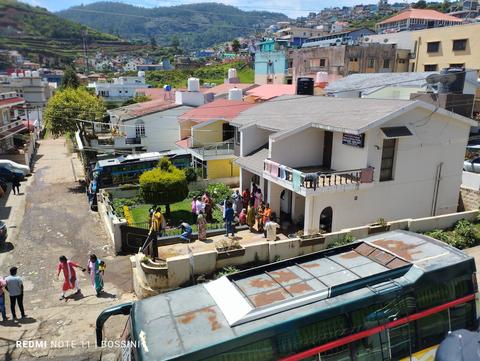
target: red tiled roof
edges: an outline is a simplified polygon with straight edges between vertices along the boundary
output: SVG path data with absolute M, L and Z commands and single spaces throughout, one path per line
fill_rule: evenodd
M 238 84 L 230 83 L 225 83 L 213 87 L 211 88 L 206 88 L 202 87 L 200 90 L 203 94 L 210 93 L 214 93 L 215 95 L 224 94 L 228 93 L 229 90 L 235 88 L 242 89 L 244 92 L 257 86 L 256 84 L 244 83 L 236 83 Z
M 462 22 L 463 20 L 453 16 L 439 12 L 435 10 L 427 9 L 417 9 L 411 8 L 403 11 L 398 14 L 383 21 L 378 23 L 378 25 L 383 24 L 389 23 L 396 22 L 408 19 L 420 19 L 441 21 Z
M 198 122 L 204 122 L 215 119 L 232 120 L 242 112 L 256 105 L 237 100 L 218 99 L 210 103 L 208 103 L 184 113 L 179 119 L 184 120 L 189 119 Z
M 264 84 L 246 92 L 246 94 L 252 96 L 260 98 L 262 100 L 268 100 L 279 96 L 286 95 L 293 95 L 296 93 L 296 89 L 295 85 L 279 84 Z
M 8 105 L 12 105 L 25 103 L 25 101 L 23 98 L 19 97 L 16 97 L 12 98 L 0 99 L 0 107 L 6 106 Z

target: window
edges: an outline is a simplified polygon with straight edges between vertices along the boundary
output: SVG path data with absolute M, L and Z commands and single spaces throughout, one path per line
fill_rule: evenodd
M 234 137 L 235 143 L 236 145 L 240 145 L 240 133 L 238 127 L 235 127 L 234 130 Z
M 452 50 L 455 51 L 462 51 L 466 50 L 467 43 L 467 39 L 460 39 L 458 40 L 453 40 L 453 46 Z
M 465 64 L 463 63 L 454 63 L 449 65 L 451 66 L 449 67 L 454 68 L 464 68 Z
M 358 58 L 350 58 L 350 60 L 349 58 L 350 62 L 358 62 Z
M 145 137 L 145 127 L 144 122 L 140 120 L 141 121 L 137 121 L 135 125 L 135 134 L 137 138 L 141 137 Z
M 325 67 L 326 65 L 326 59 L 320 59 L 320 67 Z
M 418 340 L 418 345 L 420 349 L 423 349 L 435 345 L 439 343 L 444 339 L 447 334 L 449 330 L 449 324 L 448 313 L 446 310 L 421 319 L 417 320 Z
M 321 65 L 321 59 L 310 59 L 309 62 L 310 68 L 319 68 Z
M 383 143 L 382 152 L 381 166 L 380 173 L 380 181 L 388 181 L 393 180 L 393 173 L 395 153 L 396 143 L 396 139 L 384 139 Z
M 439 51 L 440 46 L 440 42 L 438 41 L 434 42 L 428 42 L 427 45 L 427 53 L 435 53 Z
M 274 351 L 271 338 L 265 340 L 259 341 L 248 345 L 237 348 L 231 351 L 208 358 L 207 361 L 269 361 L 274 359 Z
M 406 60 L 404 59 L 400 59 L 398 60 L 399 64 L 405 64 L 406 62 Z
M 424 67 L 424 71 L 437 71 L 438 67 L 438 65 L 436 64 L 425 64 Z
M 368 59 L 367 60 L 367 68 L 374 68 L 375 66 L 375 59 L 371 58 L 370 58 Z
M 390 59 L 384 59 L 383 64 L 383 68 L 385 69 L 389 69 L 390 67 Z

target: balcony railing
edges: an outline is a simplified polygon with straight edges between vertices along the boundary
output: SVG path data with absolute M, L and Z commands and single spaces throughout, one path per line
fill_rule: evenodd
M 371 183 L 373 182 L 373 167 L 340 171 L 333 171 L 335 170 L 306 173 L 291 168 L 266 159 L 264 162 L 264 172 L 269 174 L 269 175 L 291 183 L 294 191 L 298 191 L 302 188 L 315 190 L 318 188 L 324 188 L 336 186 L 352 184 Z
M 192 142 L 190 137 L 189 141 L 190 149 L 201 156 L 202 158 L 205 157 L 217 156 L 226 155 L 230 155 L 234 153 L 234 140 L 232 139 L 223 142 L 203 144 L 202 146 L 194 147 L 191 146 Z

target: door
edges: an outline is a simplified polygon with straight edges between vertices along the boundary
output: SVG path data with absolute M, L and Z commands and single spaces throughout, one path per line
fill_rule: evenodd
M 332 232 L 333 211 L 332 207 L 325 207 L 321 213 L 319 223 L 319 227 L 320 231 L 322 231 L 326 233 L 328 233 Z
M 291 213 L 292 199 L 292 192 L 289 190 L 283 189 L 280 195 L 280 209 L 281 213 L 288 215 L 292 214 Z
M 324 134 L 324 138 L 323 157 L 323 161 L 322 166 L 325 168 L 330 169 L 331 167 L 332 150 L 333 138 L 333 133 L 329 131 L 325 131 Z

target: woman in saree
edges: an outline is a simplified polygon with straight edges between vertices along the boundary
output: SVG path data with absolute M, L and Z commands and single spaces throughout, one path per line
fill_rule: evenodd
M 104 273 L 105 269 L 105 264 L 102 260 L 98 259 L 95 254 L 91 254 L 89 257 L 88 267 L 87 268 L 90 275 L 90 280 L 93 288 L 95 289 L 97 298 L 103 290 L 104 285 L 103 278 Z
M 207 229 L 206 228 L 207 222 L 203 211 L 200 211 L 198 216 L 197 219 L 198 233 L 198 237 L 199 241 L 204 241 L 207 237 L 206 238 L 207 233 Z

